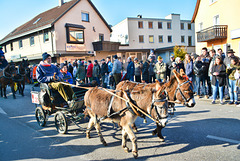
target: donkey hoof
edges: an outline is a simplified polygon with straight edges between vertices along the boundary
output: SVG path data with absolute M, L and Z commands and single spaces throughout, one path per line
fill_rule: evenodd
M 152 133 L 153 136 L 157 134 L 156 133 L 154 130 Z
M 90 134 L 88 133 L 86 133 L 86 138 L 89 139 L 90 139 Z
M 137 129 L 133 129 L 133 130 L 136 134 L 138 131 Z
M 138 153 L 137 152 L 133 152 L 133 155 L 135 159 L 138 157 Z
M 129 148 L 127 147 L 123 147 L 124 150 L 127 154 L 129 152 Z
M 164 142 L 165 141 L 164 138 L 160 138 L 160 142 Z
M 109 145 L 104 141 L 102 142 L 104 146 L 105 146 Z

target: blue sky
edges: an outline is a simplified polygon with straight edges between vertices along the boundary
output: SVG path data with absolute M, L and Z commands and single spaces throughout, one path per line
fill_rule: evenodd
M 163 18 L 171 13 L 176 13 L 181 14 L 181 19 L 187 20 L 191 20 L 195 7 L 197 0 L 119 0 L 91 0 L 97 8 L 105 19 L 109 24 L 114 25 L 123 20 L 127 17 L 135 17 L 139 14 L 146 18 Z M 21 25 L 30 20 L 40 13 L 52 8 L 58 5 L 58 0 L 0 0 L 1 12 L 1 16 L 0 35 L 0 39 L 1 39 L 16 28 Z

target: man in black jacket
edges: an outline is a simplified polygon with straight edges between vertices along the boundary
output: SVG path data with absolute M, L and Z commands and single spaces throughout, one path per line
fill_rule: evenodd
M 194 67 L 193 67 L 195 75 L 196 75 L 197 92 L 197 98 L 200 98 L 201 86 L 201 82 L 202 84 L 203 91 L 202 89 L 202 91 L 204 96 L 206 96 L 206 92 L 205 83 L 206 78 L 205 77 L 207 69 L 203 62 L 202 61 L 200 56 L 199 55 L 194 63 Z
M 102 59 L 101 62 L 101 70 L 102 84 L 103 88 L 107 88 L 107 82 L 106 78 L 108 73 L 108 66 L 105 61 L 105 59 Z

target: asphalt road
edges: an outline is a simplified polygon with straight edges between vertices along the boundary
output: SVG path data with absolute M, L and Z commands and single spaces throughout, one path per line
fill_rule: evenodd
M 86 139 L 84 133 L 78 130 L 77 126 L 70 124 L 68 133 L 63 135 L 57 132 L 54 125 L 53 116 L 50 117 L 45 128 L 38 126 L 34 115 L 35 107 L 31 102 L 30 95 L 30 85 L 27 84 L 24 97 L 17 95 L 17 99 L 13 99 L 9 88 L 7 89 L 8 95 L 8 99 L 0 98 L 0 161 L 15 160 L 128 160 L 134 160 L 131 152 L 126 154 L 121 147 L 121 132 L 118 128 L 114 128 L 112 124 L 102 124 L 102 131 L 108 146 L 103 146 L 100 141 L 95 130 L 91 131 L 92 139 Z M 138 160 L 161 160 L 166 161 L 171 160 L 185 160 L 189 161 L 196 160 L 240 160 L 240 107 L 225 105 L 211 105 L 211 100 L 200 99 L 194 108 L 189 108 L 178 105 L 174 116 L 170 118 L 168 125 L 162 130 L 165 137 L 165 142 L 160 142 L 156 136 L 152 136 L 151 132 L 155 128 L 155 124 L 149 120 L 145 125 L 142 119 L 137 119 L 136 123 L 140 132 L 136 133 L 139 153 Z M 129 139 L 127 146 L 132 149 Z M 81 124 L 85 128 L 86 123 Z

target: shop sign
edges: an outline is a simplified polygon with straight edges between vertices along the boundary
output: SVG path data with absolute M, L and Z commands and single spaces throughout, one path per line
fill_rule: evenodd
M 66 44 L 66 51 L 86 51 L 85 45 L 83 44 Z

